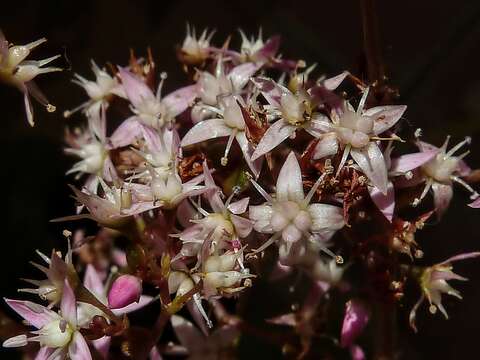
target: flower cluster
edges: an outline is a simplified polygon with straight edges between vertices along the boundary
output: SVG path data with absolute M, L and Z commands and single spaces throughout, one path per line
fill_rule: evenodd
M 240 30 L 241 48 L 232 50 L 228 41 L 221 47 L 212 46 L 213 32 L 203 31 L 199 37 L 191 27 L 176 53 L 192 83 L 168 93 L 168 76 L 158 71 L 151 52 L 144 59 L 132 56 L 128 64 L 102 69 L 92 60 L 93 81 L 76 74 L 73 81 L 84 89 L 89 98 L 75 109 L 64 112 L 64 117 L 84 116 L 87 126 L 67 129 L 65 152 L 78 160 L 67 172 L 83 183 L 71 187 L 77 204 L 75 213 L 52 221 L 93 220 L 101 228 L 96 235 L 65 231 L 70 247 L 65 257 L 53 250 L 51 257 L 38 253 L 48 266 L 33 264 L 47 276 L 42 280 L 26 280 L 34 287 L 19 290 L 39 296 L 47 307 L 28 301 L 6 299 L 7 304 L 37 330 L 5 340 L 4 347 L 23 346 L 34 340 L 41 345 L 36 359 L 90 359 L 93 355 L 108 359 L 118 352 L 136 359 L 159 359 L 162 354 L 214 359 L 219 353 L 232 355 L 241 331 L 256 331 L 246 319 L 228 313 L 223 302 L 247 295 L 258 279 L 273 283 L 285 281 L 294 273 L 301 277 L 307 292 L 300 302 L 265 323 L 294 327 L 304 355 L 311 351 L 317 329 L 313 320 L 319 313 L 320 303 L 330 305 L 337 293 L 345 300 L 345 315 L 336 346 L 349 352 L 354 359 L 366 358 L 359 337 L 367 329 L 375 302 L 403 302 L 403 286 L 411 281 L 419 285 L 420 299 L 409 316 L 413 329 L 417 308 L 427 298 L 432 314 L 438 309 L 447 316 L 441 301 L 443 293 L 460 297 L 447 281 L 466 279 L 452 272 L 451 262 L 480 255 L 476 252 L 458 255 L 431 267 L 421 267 L 414 262 L 424 255 L 414 236 L 434 212 L 439 219 L 449 206 L 455 182 L 471 193 L 472 207 L 480 207 L 479 195 L 469 184 L 472 171 L 457 152 L 470 143 L 470 137 L 448 150 L 449 137 L 440 148 L 420 140 L 420 131 L 403 136 L 419 149 L 411 153 L 399 152 L 407 147 L 398 126 L 406 115 L 407 106 L 380 102 L 377 85 L 364 83 L 346 71 L 331 77 L 313 77 L 315 65 L 308 67 L 303 60 L 284 59 L 279 53 L 280 37 L 249 38 Z M 31 81 L 38 74 L 61 70 L 44 66 L 57 57 L 30 63 L 23 59 L 45 39 L 21 47 L 9 45 L 0 33 L 0 79 L 19 87 L 25 94 L 29 122 L 33 124 L 28 92 L 35 96 Z M 147 306 L 155 308 L 159 316 L 149 334 L 138 335 L 126 314 Z M 169 321 L 180 344 L 162 340 L 163 331 Z M 366 274 L 372 281 L 349 275 L 349 268 Z M 177 313 L 185 306 L 196 325 Z M 427 198 L 430 188 L 433 192 L 433 208 Z M 381 246 L 384 255 L 372 255 Z

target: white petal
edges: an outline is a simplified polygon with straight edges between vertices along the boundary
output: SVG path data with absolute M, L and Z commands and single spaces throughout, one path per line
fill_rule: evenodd
M 385 161 L 382 153 L 376 143 L 371 142 L 366 147 L 359 149 L 352 148 L 350 154 L 357 163 L 363 172 L 380 191 L 385 194 L 387 193 L 387 171 Z
M 294 152 L 293 151 L 288 155 L 287 159 L 281 169 L 277 179 L 276 189 L 277 199 L 281 201 L 289 200 L 293 201 L 300 202 L 304 199 L 304 195 L 303 186 L 300 167 Z

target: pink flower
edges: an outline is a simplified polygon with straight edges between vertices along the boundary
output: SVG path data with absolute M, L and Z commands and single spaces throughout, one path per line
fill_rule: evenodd
M 72 252 L 69 248 L 64 261 L 61 257 L 61 255 L 53 250 L 50 258 L 37 250 L 37 253 L 48 266 L 48 268 L 42 265 L 32 262 L 32 265 L 41 271 L 46 275 L 47 279 L 41 280 L 24 279 L 24 281 L 37 287 L 38 288 L 22 288 L 17 291 L 22 292 L 36 294 L 43 300 L 47 300 L 49 303 L 49 308 L 51 308 L 59 303 L 62 300 L 64 283 L 67 276 L 70 271 L 74 272 L 72 261 Z
M 188 227 L 181 233 L 173 236 L 178 237 L 183 243 L 182 249 L 176 257 L 188 256 L 186 257 L 197 256 L 199 261 L 197 267 L 210 255 L 217 253 L 223 249 L 239 251 L 241 248 L 240 239 L 248 236 L 252 229 L 252 223 L 249 219 L 239 216 L 247 210 L 249 198 L 245 198 L 235 202 L 231 202 L 235 192 L 224 203 L 220 196 L 220 192 L 214 181 L 210 171 L 205 161 L 203 167 L 204 170 L 205 184 L 208 190 L 205 194 L 213 212 L 209 213 L 200 207 L 197 209 L 202 218 L 194 218 L 190 221 L 195 224 Z
M 134 276 L 128 274 L 119 276 L 113 283 L 109 291 L 108 296 L 108 304 L 111 309 L 117 309 L 122 308 L 136 302 L 138 303 L 142 292 L 141 280 Z
M 253 162 L 251 158 L 253 152 L 253 148 L 249 143 L 245 134 L 245 123 L 240 105 L 236 102 L 241 100 L 233 96 L 228 96 L 219 101 L 220 108 L 207 107 L 212 111 L 216 113 L 217 117 L 201 121 L 191 128 L 183 138 L 181 144 L 183 146 L 188 146 L 211 139 L 222 137 L 228 137 L 227 145 L 223 156 L 221 162 L 223 166 L 227 165 L 229 152 L 234 139 L 236 140 L 242 151 L 245 159 L 248 165 L 257 178 L 261 168 L 261 160 Z
M 131 185 L 124 183 L 119 186 L 109 186 L 100 178 L 98 179 L 104 193 L 104 197 L 101 197 L 85 189 L 81 191 L 72 186 L 71 187 L 75 194 L 75 198 L 80 204 L 85 206 L 90 214 L 82 214 L 58 218 L 51 221 L 55 222 L 83 219 L 91 219 L 106 227 L 113 228 L 119 228 L 131 220 L 132 216 L 157 208 L 161 206 L 153 201 L 141 201 L 133 197 L 132 192 Z
M 393 149 L 390 142 L 384 152 L 384 156 L 389 178 L 387 185 L 387 193 L 383 194 L 378 188 L 372 185 L 368 186 L 369 193 L 372 200 L 385 217 L 391 222 L 392 220 L 395 207 L 395 199 L 394 182 L 398 177 L 403 176 L 407 180 L 413 177 L 413 171 L 431 160 L 437 153 L 437 151 L 429 151 L 413 153 L 399 156 L 400 157 L 391 159 L 391 152 Z
M 471 192 L 471 199 L 475 199 L 480 195 L 475 191 L 461 178 L 470 174 L 471 170 L 462 159 L 468 154 L 468 151 L 458 156 L 453 155 L 462 147 L 470 143 L 471 139 L 468 137 L 463 141 L 459 143 L 448 151 L 447 148 L 450 137 L 448 136 L 443 145 L 439 148 L 424 142 L 418 140 L 417 145 L 422 152 L 435 152 L 436 156 L 426 163 L 421 166 L 420 172 L 417 172 L 411 183 L 414 184 L 425 182 L 424 188 L 420 196 L 414 200 L 413 206 L 417 206 L 427 194 L 430 189 L 433 189 L 435 207 L 438 217 L 442 216 L 447 209 L 453 195 L 453 182 L 457 182 Z
M 255 78 L 251 80 L 261 92 L 268 102 L 267 110 L 268 118 L 273 119 L 278 119 L 267 130 L 257 146 L 251 160 L 255 160 L 268 152 L 272 150 L 289 137 L 293 137 L 297 130 L 303 129 L 313 136 L 318 137 L 317 123 L 322 123 L 327 122 L 326 116 L 318 112 L 314 112 L 317 104 L 316 97 L 312 92 L 313 88 L 307 91 L 303 88 L 294 93 L 287 88 L 267 78 Z M 342 81 L 330 82 L 328 79 L 324 81 L 324 86 L 331 86 L 328 91 L 334 90 Z M 343 80 L 345 75 L 340 78 Z
M 480 256 L 480 252 L 472 252 L 470 253 L 465 253 L 454 256 L 440 263 L 424 269 L 419 278 L 419 282 L 422 293 L 421 297 L 412 309 L 410 313 L 410 325 L 416 332 L 417 330 L 415 323 L 416 311 L 426 298 L 430 305 L 429 310 L 433 315 L 439 309 L 446 319 L 448 319 L 448 315 L 442 304 L 442 295 L 443 293 L 462 299 L 460 293 L 449 285 L 447 281 L 454 280 L 466 281 L 467 279 L 453 272 L 453 262 L 473 258 Z
M 24 346 L 29 342 L 35 341 L 40 343 L 41 348 L 35 359 L 66 359 L 87 360 L 92 359 L 90 351 L 86 342 L 79 330 L 77 322 L 77 307 L 74 294 L 67 280 L 65 280 L 63 288 L 64 288 L 61 301 L 60 308 L 61 315 L 41 305 L 27 301 L 4 299 L 10 307 L 38 330 L 32 332 L 35 336 L 29 338 L 25 335 L 20 335 L 6 340 L 3 344 L 4 347 L 15 347 Z
M 205 29 L 197 39 L 195 27 L 191 28 L 187 22 L 187 33 L 182 45 L 182 47 L 178 50 L 178 54 L 181 61 L 187 64 L 192 65 L 198 65 L 203 63 L 208 57 L 211 51 L 210 46 L 210 41 L 213 36 L 215 31 L 208 32 L 208 29 Z
M 33 108 L 29 97 L 29 93 L 39 102 L 46 107 L 47 111 L 52 112 L 56 109 L 46 98 L 33 81 L 36 76 L 52 72 L 62 71 L 63 69 L 56 67 L 43 67 L 61 56 L 59 55 L 53 56 L 49 58 L 37 61 L 32 60 L 28 61 L 25 60 L 33 49 L 34 49 L 48 40 L 43 38 L 25 45 L 9 45 L 0 29 L 0 80 L 17 88 L 24 93 L 24 100 L 27 119 L 30 125 L 34 127 L 33 114 Z
M 159 86 L 155 95 L 149 87 L 137 76 L 125 69 L 119 67 L 119 75 L 122 81 L 122 85 L 131 104 L 131 109 L 134 115 L 125 120 L 115 131 L 110 138 L 111 143 L 114 148 L 125 146 L 131 144 L 135 138 L 144 134 L 145 127 L 151 127 L 157 129 L 161 129 L 168 124 L 172 123 L 175 117 L 187 109 L 191 104 L 197 95 L 197 86 L 193 85 L 182 88 L 162 98 L 161 97 L 161 90 L 167 74 L 163 74 Z
M 327 248 L 326 243 L 336 231 L 344 226 L 342 209 L 336 206 L 316 203 L 309 204 L 322 180 L 323 176 L 319 178 L 307 195 L 304 194 L 301 171 L 300 167 L 294 152 L 290 152 L 277 178 L 276 191 L 276 196 L 272 197 L 263 190 L 255 181 L 250 180 L 267 202 L 257 206 L 249 206 L 249 218 L 254 221 L 254 229 L 262 233 L 273 234 L 271 238 L 254 252 L 261 252 L 270 245 L 278 241 L 281 262 L 298 262 L 307 251 L 307 248 L 314 248 L 333 255 Z
M 126 98 L 125 92 L 115 76 L 111 76 L 104 68 L 100 69 L 95 62 L 91 59 L 91 67 L 96 79 L 94 81 L 88 80 L 78 74 L 74 75 L 75 79 L 72 81 L 84 89 L 90 99 L 72 110 L 66 111 L 64 113 L 64 117 L 68 118 L 74 113 L 82 109 L 87 115 L 93 116 L 99 113 L 102 109 L 105 110 L 109 103 L 110 97 L 114 95 L 122 98 Z
M 76 156 L 82 159 L 73 166 L 66 174 L 78 173 L 77 178 L 84 174 L 89 174 L 84 186 L 90 192 L 96 194 L 99 183 L 99 177 L 107 181 L 112 181 L 117 175 L 115 168 L 109 156 L 107 146 L 105 110 L 103 110 L 99 113 L 87 114 L 88 122 L 88 127 L 82 131 L 78 128 L 72 133 L 67 130 L 66 141 L 71 147 L 65 149 L 66 153 Z
M 402 105 L 394 106 L 381 106 L 364 110 L 364 105 L 369 92 L 367 87 L 364 92 L 356 112 L 349 103 L 345 104 L 343 109 L 332 109 L 331 120 L 325 117 L 316 121 L 314 125 L 320 135 L 320 139 L 315 150 L 314 158 L 317 159 L 336 154 L 341 146 L 344 150 L 337 172 L 342 168 L 349 154 L 372 183 L 382 194 L 387 195 L 388 185 L 387 167 L 382 152 L 377 144 L 377 140 L 384 140 L 399 139 L 394 135 L 389 138 L 380 138 L 379 135 L 385 132 L 395 125 L 406 110 L 406 106 Z

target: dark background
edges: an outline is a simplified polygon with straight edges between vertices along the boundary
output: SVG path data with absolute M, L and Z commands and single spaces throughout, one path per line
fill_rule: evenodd
M 182 84 L 186 79 L 175 57 L 174 46 L 184 39 L 186 21 L 201 29 L 207 26 L 217 28 L 214 43 L 220 45 L 228 34 L 233 33 L 238 44 L 237 28 L 241 27 L 247 34 L 256 34 L 261 25 L 266 36 L 282 34 L 282 52 L 286 57 L 303 58 L 309 63 L 318 62 L 317 73 L 337 74 L 344 69 L 355 70 L 361 53 L 362 39 L 359 2 L 355 1 L 181 1 L 103 1 L 85 0 L 77 2 L 24 0 L 0 6 L 0 26 L 10 42 L 22 44 L 44 36 L 50 40 L 30 57 L 38 59 L 61 52 L 67 55 L 73 71 L 90 78 L 89 60 L 93 58 L 100 64 L 110 61 L 115 64 L 123 64 L 127 61 L 129 47 L 141 54 L 147 46 L 151 46 L 159 69 L 168 72 L 167 91 Z M 480 63 L 480 2 L 463 0 L 454 2 L 406 0 L 396 2 L 379 1 L 378 10 L 385 60 L 392 82 L 399 87 L 403 103 L 408 104 L 407 119 L 413 128 L 423 127 L 426 141 L 440 145 L 446 135 L 451 134 L 455 143 L 468 134 L 473 137 L 472 152 L 468 159 L 472 167 L 480 167 L 480 75 L 477 68 Z M 20 278 L 31 273 L 28 262 L 36 257 L 34 248 L 49 252 L 52 247 L 63 248 L 62 225 L 49 224 L 48 219 L 73 213 L 73 203 L 70 197 L 64 172 L 73 162 L 62 153 L 62 136 L 66 122 L 61 116 L 63 110 L 71 108 L 86 99 L 81 89 L 69 82 L 72 72 L 41 77 L 38 83 L 59 111 L 49 115 L 39 104 L 35 105 L 36 128 L 31 129 L 26 122 L 21 94 L 14 89 L 0 86 L 1 154 L 2 184 L 0 197 L 4 214 L 2 218 L 0 273 L 1 296 L 15 297 Z M 480 331 L 480 316 L 477 308 L 480 301 L 480 262 L 471 262 L 456 266 L 462 274 L 472 279 L 468 284 L 454 284 L 464 295 L 464 301 L 445 301 L 452 319 L 445 321 L 439 315 L 429 316 L 423 307 L 418 320 L 420 334 L 405 337 L 406 358 L 431 359 L 478 358 L 478 335 Z M 476 231 L 480 217 L 480 211 L 467 208 L 468 195 L 458 187 L 450 209 L 440 224 L 426 227 L 417 237 L 425 253 L 425 263 L 436 263 L 456 253 L 480 249 L 480 240 Z M 412 306 L 411 299 L 404 306 Z

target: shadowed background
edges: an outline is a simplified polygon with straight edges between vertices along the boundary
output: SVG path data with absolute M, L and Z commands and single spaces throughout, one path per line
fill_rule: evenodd
M 234 34 L 234 44 L 239 45 L 239 37 L 235 30 L 240 27 L 248 34 L 256 34 L 261 25 L 265 37 L 276 34 L 282 35 L 281 52 L 288 58 L 302 58 L 309 64 L 317 62 L 316 76 L 322 73 L 333 75 L 345 69 L 356 70 L 362 47 L 360 10 L 358 1 L 221 1 L 104 1 L 84 0 L 80 2 L 24 0 L 9 8 L 2 5 L 0 26 L 9 41 L 20 45 L 44 36 L 50 41 L 33 53 L 31 59 L 38 59 L 64 52 L 71 65 L 71 71 L 38 78 L 38 84 L 58 110 L 51 115 L 35 103 L 36 128 L 30 128 L 25 119 L 22 95 L 14 89 L 0 86 L 2 163 L 2 255 L 0 259 L 1 296 L 15 297 L 21 282 L 17 279 L 32 273 L 28 262 L 36 257 L 33 250 L 38 249 L 48 252 L 53 247 L 64 249 L 65 244 L 61 235 L 62 225 L 48 223 L 49 219 L 73 213 L 74 209 L 67 185 L 75 180 L 65 178 L 64 173 L 74 161 L 62 153 L 62 136 L 67 121 L 60 116 L 64 110 L 73 108 L 85 99 L 83 91 L 69 81 L 74 71 L 91 79 L 89 60 L 93 58 L 100 66 L 108 61 L 114 64 L 126 64 L 130 47 L 142 55 L 147 46 L 151 46 L 159 70 L 168 72 L 166 93 L 185 83 L 186 78 L 175 56 L 174 46 L 182 42 L 187 20 L 199 30 L 207 26 L 218 30 L 212 41 L 219 46 L 228 34 Z M 406 115 L 408 126 L 424 128 L 424 141 L 440 145 L 448 133 L 455 144 L 469 134 L 472 138 L 472 153 L 467 160 L 473 168 L 480 167 L 480 75 L 477 70 L 480 59 L 480 3 L 466 0 L 451 2 L 405 0 L 401 2 L 378 2 L 378 13 L 387 73 L 400 90 L 401 102 L 409 105 Z M 477 338 L 480 331 L 480 316 L 476 308 L 480 302 L 480 262 L 471 261 L 456 267 L 460 273 L 472 279 L 468 284 L 454 284 L 464 295 L 464 301 L 445 301 L 452 319 L 444 321 L 439 314 L 430 317 L 424 307 L 418 320 L 421 334 L 404 336 L 403 359 L 451 359 L 465 357 L 477 352 Z M 440 225 L 426 227 L 418 236 L 427 264 L 438 262 L 456 253 L 480 249 L 480 242 L 476 226 L 480 220 L 480 211 L 467 208 L 468 195 L 458 187 L 450 208 Z M 13 357 L 12 353 L 5 351 L 5 357 Z M 248 355 L 256 355 L 253 348 Z M 405 328 L 406 319 L 400 321 Z

